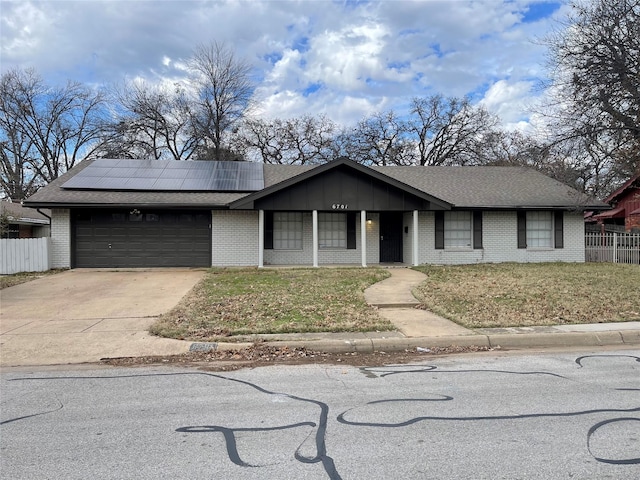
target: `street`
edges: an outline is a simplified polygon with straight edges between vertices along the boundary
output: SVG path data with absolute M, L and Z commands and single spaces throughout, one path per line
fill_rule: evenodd
M 456 479 L 640 479 L 640 351 L 599 349 L 570 353 L 524 353 L 488 352 L 427 358 L 415 364 L 359 368 L 346 365 L 317 365 L 277 366 L 222 372 L 177 367 L 8 369 L 1 374 L 0 452 L 2 477 L 9 479 L 136 479 L 251 478 L 310 479 L 411 478 Z

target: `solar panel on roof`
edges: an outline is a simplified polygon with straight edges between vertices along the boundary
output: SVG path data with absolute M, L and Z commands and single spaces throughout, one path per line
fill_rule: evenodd
M 167 191 L 168 190 L 173 191 L 180 190 L 184 179 L 168 178 L 170 179 L 159 179 L 155 181 L 154 186 L 153 184 L 154 189 Z
M 97 159 L 62 185 L 63 189 L 114 190 L 138 190 L 147 191 L 152 190 L 175 191 L 257 191 L 264 188 L 264 181 L 262 164 L 246 162 L 181 161 L 126 160 L 112 159 Z

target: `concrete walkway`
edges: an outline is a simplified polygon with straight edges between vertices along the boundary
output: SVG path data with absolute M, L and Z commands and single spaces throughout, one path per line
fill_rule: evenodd
M 392 268 L 390 277 L 369 287 L 364 293 L 366 302 L 371 305 L 380 309 L 379 314 L 395 325 L 397 329 L 407 337 L 438 337 L 464 335 L 474 335 L 473 331 L 460 326 L 451 321 L 436 315 L 428 311 L 416 308 L 420 303 L 412 293 L 413 289 L 426 280 L 427 276 L 418 271 L 406 268 Z

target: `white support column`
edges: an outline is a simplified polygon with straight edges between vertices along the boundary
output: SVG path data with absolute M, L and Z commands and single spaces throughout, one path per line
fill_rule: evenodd
M 367 243 L 366 227 L 367 229 L 366 220 L 366 211 L 362 209 L 360 218 L 361 236 L 361 263 L 362 267 L 367 267 L 366 257 L 367 259 L 366 241 Z
M 418 210 L 413 210 L 413 236 L 412 247 L 413 253 L 413 266 L 418 266 L 419 264 L 418 253 L 419 255 L 419 240 L 418 223 L 419 225 L 418 218 L 419 218 L 418 214 Z
M 264 210 L 259 210 L 259 229 L 258 236 L 259 234 L 258 243 L 258 250 L 259 248 L 258 257 L 258 268 L 264 268 Z
M 318 229 L 318 211 L 313 209 L 312 215 L 312 219 L 313 241 L 313 267 L 318 267 L 318 246 L 319 242 Z

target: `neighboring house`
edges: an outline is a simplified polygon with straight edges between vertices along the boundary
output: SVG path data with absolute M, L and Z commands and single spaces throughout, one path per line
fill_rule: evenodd
M 33 238 L 48 237 L 50 233 L 49 221 L 51 212 L 49 210 L 45 210 L 41 213 L 32 208 L 27 208 L 22 205 L 23 204 L 2 200 L 0 202 L 0 217 L 2 224 L 1 238 Z
M 84 161 L 24 202 L 30 206 L 52 208 L 52 249 L 54 267 L 233 266 L 358 264 L 363 266 L 388 263 L 421 264 L 463 264 L 485 262 L 584 262 L 584 211 L 607 209 L 607 205 L 528 168 L 510 167 L 367 167 L 343 158 L 318 166 L 270 165 L 246 162 L 107 160 Z
M 630 232 L 640 232 L 640 171 L 606 198 L 604 202 L 614 207 L 610 210 L 599 213 L 595 212 L 588 212 L 585 216 L 585 220 L 591 223 L 595 223 L 606 226 L 611 225 L 623 226 L 625 231 Z

